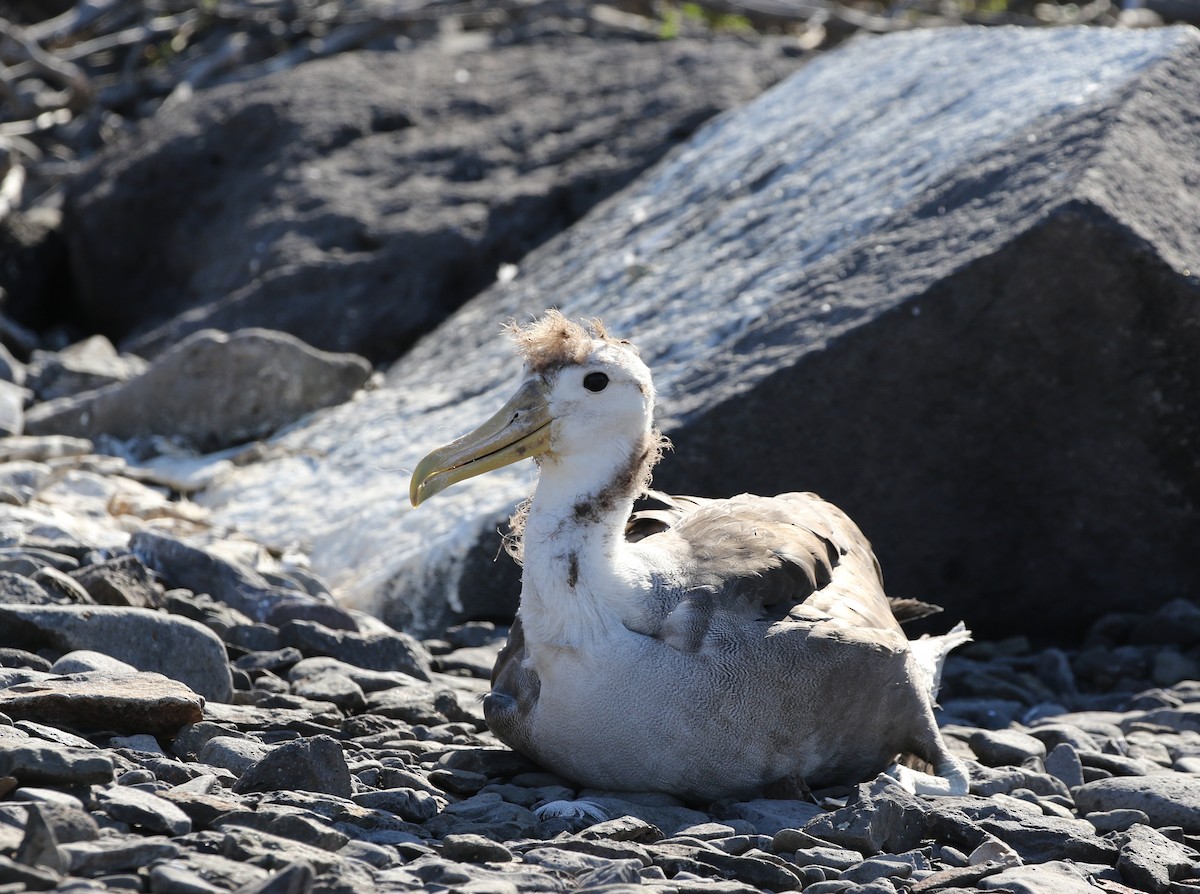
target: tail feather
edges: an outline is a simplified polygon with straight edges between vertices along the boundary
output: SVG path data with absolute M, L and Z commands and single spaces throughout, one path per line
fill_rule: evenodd
M 965 626 L 961 621 L 945 634 L 934 636 L 924 635 L 909 644 L 917 665 L 923 675 L 931 700 L 935 703 L 940 686 L 943 668 L 946 657 L 950 651 L 972 639 L 971 633 Z

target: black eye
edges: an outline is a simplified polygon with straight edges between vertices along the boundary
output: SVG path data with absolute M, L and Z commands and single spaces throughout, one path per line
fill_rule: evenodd
M 593 372 L 588 374 L 584 377 L 583 384 L 586 389 L 592 392 L 600 392 L 608 385 L 609 379 L 607 375 L 601 372 Z

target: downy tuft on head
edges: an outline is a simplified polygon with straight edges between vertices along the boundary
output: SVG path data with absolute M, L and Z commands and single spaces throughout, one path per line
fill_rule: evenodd
M 597 319 L 589 320 L 585 326 L 568 319 L 558 309 L 550 309 L 539 319 L 524 325 L 511 321 L 505 325 L 506 332 L 516 341 L 519 352 L 530 371 L 537 374 L 584 362 L 595 347 L 594 342 L 598 340 L 631 347 L 628 342 L 622 342 L 609 336 L 602 322 Z

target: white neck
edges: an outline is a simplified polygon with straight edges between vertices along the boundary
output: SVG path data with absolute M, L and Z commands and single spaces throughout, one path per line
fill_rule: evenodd
M 573 454 L 567 462 L 551 455 L 545 459 L 525 524 L 522 605 L 521 611 L 527 644 L 533 651 L 538 647 L 575 648 L 603 635 L 605 631 L 628 615 L 639 575 L 631 563 L 623 531 L 642 479 L 645 446 L 617 448 L 610 442 L 585 455 Z

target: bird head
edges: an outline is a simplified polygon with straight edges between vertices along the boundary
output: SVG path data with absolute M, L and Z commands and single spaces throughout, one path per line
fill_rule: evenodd
M 649 371 L 631 344 L 611 338 L 597 320 L 583 327 L 552 310 L 531 325 L 509 327 L 525 363 L 525 378 L 516 392 L 492 417 L 470 433 L 429 453 L 418 463 L 410 483 L 410 501 L 415 506 L 457 482 L 529 457 L 540 463 L 561 462 L 597 467 L 615 455 L 624 456 L 650 436 L 655 393 Z

